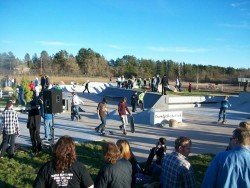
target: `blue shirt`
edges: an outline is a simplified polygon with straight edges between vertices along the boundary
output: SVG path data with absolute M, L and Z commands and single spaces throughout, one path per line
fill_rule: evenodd
M 52 120 L 53 116 L 54 115 L 50 114 L 45 113 L 44 116 L 44 120 Z
M 219 153 L 215 157 L 212 161 L 206 173 L 202 184 L 202 188 L 219 187 L 217 188 L 228 187 L 236 187 L 243 188 L 250 187 L 250 152 L 249 148 L 245 147 L 241 146 L 243 147 L 237 147 L 231 150 Z

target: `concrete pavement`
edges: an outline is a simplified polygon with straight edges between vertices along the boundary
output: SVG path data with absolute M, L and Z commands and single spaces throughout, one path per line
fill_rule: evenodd
M 117 112 L 117 107 L 118 101 L 108 101 L 109 116 L 107 122 L 107 130 L 112 130 L 116 134 L 112 135 L 100 136 L 95 133 L 94 129 L 100 122 L 96 113 L 96 108 L 99 101 L 103 98 L 99 94 L 86 93 L 84 94 L 80 93 L 78 94 L 85 102 L 83 108 L 86 112 L 81 113 L 82 117 L 81 121 L 70 121 L 70 113 L 63 113 L 55 115 L 55 136 L 59 137 L 63 135 L 67 135 L 72 136 L 77 142 L 84 142 L 90 140 L 97 140 L 116 141 L 121 138 L 126 139 L 130 142 L 133 151 L 140 162 L 145 161 L 149 153 L 149 149 L 153 148 L 159 137 L 167 137 L 168 154 L 174 149 L 174 140 L 180 136 L 186 136 L 190 137 L 193 143 L 192 154 L 211 153 L 215 154 L 226 149 L 232 131 L 238 126 L 239 122 L 249 120 L 250 116 L 250 113 L 243 110 L 232 110 L 234 109 L 228 111 L 228 119 L 229 123 L 226 125 L 218 125 L 217 123 L 219 107 L 218 104 L 213 106 L 210 105 L 197 108 L 188 108 L 183 109 L 183 126 L 178 128 L 158 127 L 149 125 L 149 110 L 143 111 L 139 110 L 133 114 L 135 118 L 135 126 L 136 132 L 132 134 L 129 130 L 127 135 L 123 135 L 118 126 L 122 125 Z M 31 146 L 28 130 L 26 127 L 27 117 L 27 113 L 20 113 L 19 118 L 21 130 L 21 134 L 17 139 L 17 143 Z M 44 129 L 41 125 L 41 138 L 44 138 Z

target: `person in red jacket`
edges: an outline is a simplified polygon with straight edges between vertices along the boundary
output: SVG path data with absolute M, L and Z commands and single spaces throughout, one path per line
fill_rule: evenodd
M 118 110 L 119 116 L 120 116 L 122 121 L 122 125 L 118 127 L 122 130 L 123 130 L 123 134 L 127 135 L 125 134 L 127 134 L 126 129 L 126 127 L 128 123 L 127 112 L 128 112 L 130 116 L 131 114 L 127 106 L 126 99 L 125 97 L 123 98 L 122 99 L 118 105 Z

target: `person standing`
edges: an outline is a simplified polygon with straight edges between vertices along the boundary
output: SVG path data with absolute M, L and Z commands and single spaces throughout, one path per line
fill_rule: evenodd
M 222 123 L 225 124 L 226 122 L 226 115 L 227 109 L 232 105 L 229 103 L 228 96 L 225 96 L 223 100 L 221 101 L 221 105 L 219 113 L 218 122 L 218 124 L 221 120 L 221 117 L 222 115 L 223 119 Z
M 29 111 L 28 116 L 27 127 L 29 130 L 32 146 L 32 153 L 35 154 L 36 154 L 41 151 L 42 147 L 41 144 L 40 131 L 41 117 L 39 108 L 35 101 L 36 100 L 34 100 L 30 102 L 31 108 Z
M 20 132 L 18 118 L 17 112 L 13 109 L 13 105 L 12 101 L 8 101 L 6 105 L 5 109 L 3 113 L 2 120 L 2 125 L 1 123 L 3 135 L 3 142 L 1 150 L 0 159 L 0 161 L 3 157 L 8 147 L 8 145 L 10 145 L 10 149 L 9 158 L 13 158 L 14 156 L 14 148 L 15 144 L 16 136 L 18 136 Z
M 192 88 L 192 86 L 190 82 L 189 81 L 188 90 L 191 94 Z
M 97 108 L 97 112 L 98 116 L 101 121 L 101 124 L 95 128 L 95 131 L 98 132 L 100 131 L 103 136 L 105 133 L 106 120 L 108 113 L 107 107 L 107 103 L 106 98 L 103 98 L 102 102 L 99 103 Z
M 132 96 L 131 95 L 131 100 L 132 112 L 135 112 L 136 111 L 136 107 L 138 103 L 138 93 L 136 90 Z
M 139 94 L 138 99 L 138 103 L 141 107 L 141 110 L 145 111 L 144 110 L 144 99 L 146 92 L 146 90 L 143 91 L 143 92 Z
M 130 116 L 131 114 L 127 106 L 126 99 L 125 97 L 123 98 L 122 99 L 118 105 L 118 110 L 119 116 L 120 116 L 122 121 L 122 125 L 118 127 L 123 130 L 123 134 L 127 135 L 125 134 L 127 134 L 126 127 L 128 125 L 128 121 L 127 112 L 128 112 Z
M 72 107 L 71 105 L 73 113 L 71 117 L 72 122 L 73 121 L 75 117 L 77 121 L 80 119 L 81 119 L 81 115 L 79 113 L 79 109 L 80 105 L 79 107 L 80 104 L 84 104 L 82 100 L 77 96 L 75 92 L 72 92 L 73 97 L 72 98 Z
M 247 92 L 248 86 L 248 80 L 246 80 L 245 84 L 244 82 L 244 87 L 243 91 L 246 92 Z
M 87 89 L 88 93 L 90 93 L 89 90 L 89 80 L 87 80 L 87 82 L 85 84 L 85 88 L 83 92 L 84 93 Z
M 58 187 L 77 188 L 94 188 L 94 183 L 88 171 L 83 163 L 77 161 L 76 147 L 74 141 L 71 137 L 67 136 L 62 136 L 58 141 L 53 148 L 52 160 L 44 164 L 39 170 L 36 178 L 33 184 L 33 188 L 54 188 Z
M 159 85 L 161 81 L 161 76 L 160 78 L 159 74 L 157 74 L 156 79 L 156 92 L 160 91 L 159 90 Z
M 24 89 L 22 85 L 20 84 L 19 83 L 17 88 L 18 98 L 18 104 L 21 105 L 25 105 L 26 103 L 26 101 L 24 99 Z
M 167 76 L 165 75 L 164 75 L 161 81 L 162 87 L 162 95 L 166 95 L 167 86 L 169 85 Z
M 161 188 L 169 188 L 167 187 L 176 188 L 182 187 L 187 188 L 195 188 L 196 184 L 193 168 L 187 159 L 188 155 L 189 156 L 191 149 L 192 143 L 190 139 L 186 137 L 180 137 L 175 140 L 175 151 L 170 154 L 168 154 L 163 158 L 162 165 L 162 169 L 160 178 Z
M 233 134 L 230 140 L 232 149 L 227 151 L 222 152 L 216 155 L 210 164 L 205 174 L 202 185 L 202 188 L 215 187 L 235 187 L 244 188 L 249 187 L 250 183 L 250 149 L 249 151 L 250 143 L 250 137 L 249 130 L 245 128 L 236 128 L 233 132 Z

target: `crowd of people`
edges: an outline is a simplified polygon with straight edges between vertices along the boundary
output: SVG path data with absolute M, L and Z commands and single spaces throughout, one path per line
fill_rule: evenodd
M 167 154 L 167 142 L 166 138 L 162 137 L 158 139 L 155 146 L 149 150 L 148 157 L 145 163 L 139 163 L 134 154 L 127 139 L 119 139 L 116 143 L 110 142 L 105 143 L 103 149 L 103 165 L 99 170 L 98 174 L 94 182 L 84 163 L 77 161 L 77 155 L 74 140 L 68 136 L 62 136 L 56 143 L 53 148 L 52 157 L 51 161 L 45 163 L 40 169 L 34 182 L 33 187 L 89 187 L 107 187 L 116 188 L 135 187 L 137 183 L 149 183 L 149 177 L 154 176 L 158 177 L 153 181 L 155 187 L 161 187 L 165 188 L 170 187 L 196 187 L 196 181 L 193 168 L 188 159 L 192 149 L 192 143 L 191 139 L 185 136 L 177 137 L 174 143 L 174 152 Z M 216 155 L 208 167 L 202 183 L 202 187 L 249 187 L 250 183 L 250 122 L 241 122 L 238 127 L 233 132 L 226 150 Z M 45 136 L 43 140 L 51 140 L 53 136 L 52 134 L 53 124 L 53 115 L 42 110 L 43 106 L 39 101 L 42 95 L 42 91 L 37 95 L 34 87 L 31 82 L 29 88 L 33 88 L 34 92 L 33 100 L 29 103 L 30 105 L 27 122 L 27 127 L 29 130 L 31 142 L 31 150 L 34 155 L 42 151 L 42 139 L 40 137 L 40 127 L 43 117 Z M 12 101 L 8 101 L 2 115 L 2 123 L 3 141 L 0 147 L 1 151 L 0 158 L 1 161 L 7 152 L 9 158 L 13 158 L 15 153 L 14 147 L 16 138 L 20 133 L 18 116 L 13 107 Z M 138 105 L 144 110 L 144 101 L 146 90 L 139 94 L 135 91 L 131 97 L 132 112 L 129 111 L 126 98 L 122 98 L 117 107 L 122 124 L 120 128 L 123 134 L 127 136 L 128 115 L 130 116 L 135 112 Z M 104 97 L 97 105 L 97 114 L 101 122 L 95 129 L 95 131 L 105 135 L 106 120 L 108 113 L 107 101 Z M 82 118 L 79 112 L 79 105 L 84 103 L 74 92 L 72 92 L 72 109 L 71 120 L 78 120 Z M 230 104 L 227 96 L 221 102 L 218 123 L 222 118 L 224 123 L 226 122 L 226 112 Z M 165 94 L 168 83 L 168 79 L 165 75 L 161 80 L 157 74 L 156 78 L 162 81 L 157 83 L 163 85 L 162 94 Z M 44 79 L 41 91 L 49 89 L 49 81 L 45 76 L 40 80 Z M 180 81 L 177 86 L 180 87 Z
M 67 136 L 63 136 L 59 140 L 53 150 L 52 160 L 46 163 L 40 168 L 33 186 L 36 187 L 58 187 L 62 186 L 69 187 L 90 187 L 105 188 L 103 187 L 118 188 L 135 187 L 137 183 L 144 181 L 148 184 L 152 183 L 151 187 L 174 188 L 196 188 L 196 183 L 195 172 L 188 159 L 192 149 L 192 142 L 190 138 L 183 136 L 177 138 L 174 143 L 175 150 L 172 153 L 166 154 L 166 139 L 161 137 L 157 142 L 155 147 L 150 150 L 148 158 L 145 163 L 138 163 L 136 157 L 133 153 L 128 141 L 124 139 L 120 139 L 116 143 L 110 142 L 104 143 L 103 150 L 103 165 L 99 170 L 97 177 L 93 180 L 83 163 L 77 161 L 75 147 L 73 139 Z M 250 178 L 249 174 L 250 168 L 250 123 L 246 122 L 241 122 L 241 127 L 236 128 L 233 132 L 229 142 L 232 147 L 216 155 L 209 165 L 202 183 L 202 187 L 236 187 L 247 188 L 250 184 Z M 150 177 L 152 174 L 155 178 L 153 183 L 145 177 Z M 156 156 L 156 160 L 153 162 L 154 156 Z

